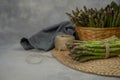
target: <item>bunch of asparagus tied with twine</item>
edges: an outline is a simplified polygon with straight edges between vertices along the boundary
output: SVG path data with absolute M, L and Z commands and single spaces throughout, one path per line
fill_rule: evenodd
M 86 61 L 97 59 L 104 59 L 117 56 L 120 55 L 120 39 L 114 36 L 103 40 L 93 41 L 82 41 L 76 40 L 78 41 L 73 41 L 72 43 L 68 43 L 66 44 L 70 52 L 70 54 L 69 54 L 72 58 L 73 59 L 77 61 L 83 62 Z
M 92 8 L 88 9 L 87 8 L 85 5 L 83 10 L 81 9 L 80 11 L 77 7 L 75 10 L 72 10 L 72 13 L 66 13 L 69 17 L 71 21 L 75 24 L 75 26 L 90 27 L 96 27 L 94 28 L 99 27 L 99 28 L 110 27 L 120 27 L 120 5 L 116 4 L 113 0 L 113 2 L 110 3 L 112 4 L 108 4 L 105 8 L 102 8 L 98 10 L 96 8 Z

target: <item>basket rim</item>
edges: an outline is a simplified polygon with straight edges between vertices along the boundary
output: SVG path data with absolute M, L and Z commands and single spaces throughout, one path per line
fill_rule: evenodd
M 120 30 L 120 27 L 116 27 L 104 28 L 100 28 L 88 27 L 79 26 L 75 26 L 75 28 L 79 29 L 77 28 L 81 29 L 90 30 Z

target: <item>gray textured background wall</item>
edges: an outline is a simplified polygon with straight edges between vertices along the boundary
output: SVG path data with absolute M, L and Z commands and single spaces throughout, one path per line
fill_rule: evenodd
M 96 7 L 98 8 L 106 6 L 109 3 L 113 0 L 0 0 L 0 45 L 5 44 L 16 41 L 19 41 L 20 38 L 24 36 L 26 37 L 30 37 L 28 36 L 32 35 L 38 31 L 50 25 L 51 25 L 67 20 L 69 20 L 65 13 L 66 12 L 68 12 L 75 8 L 77 5 L 80 9 L 81 8 L 85 5 L 88 7 Z M 118 3 L 120 2 L 119 0 L 114 0 L 115 1 Z

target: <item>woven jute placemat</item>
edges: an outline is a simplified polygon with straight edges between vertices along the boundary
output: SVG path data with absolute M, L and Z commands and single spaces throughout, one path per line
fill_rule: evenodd
M 119 77 L 120 77 L 120 57 L 116 57 L 107 59 L 93 60 L 81 63 L 74 60 L 68 55 L 69 53 L 69 51 L 61 51 L 58 53 L 59 52 L 55 49 L 52 50 L 52 55 L 59 61 L 63 64 L 74 69 L 79 70 L 85 72 L 91 73 L 104 76 Z

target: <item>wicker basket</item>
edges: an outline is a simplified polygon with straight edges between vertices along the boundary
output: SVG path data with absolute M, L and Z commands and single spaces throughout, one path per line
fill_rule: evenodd
M 104 39 L 115 35 L 116 36 L 120 38 L 120 27 L 118 28 L 119 27 L 109 28 L 96 28 L 84 27 L 76 26 L 75 29 L 77 31 L 79 39 L 83 41 L 97 40 Z

